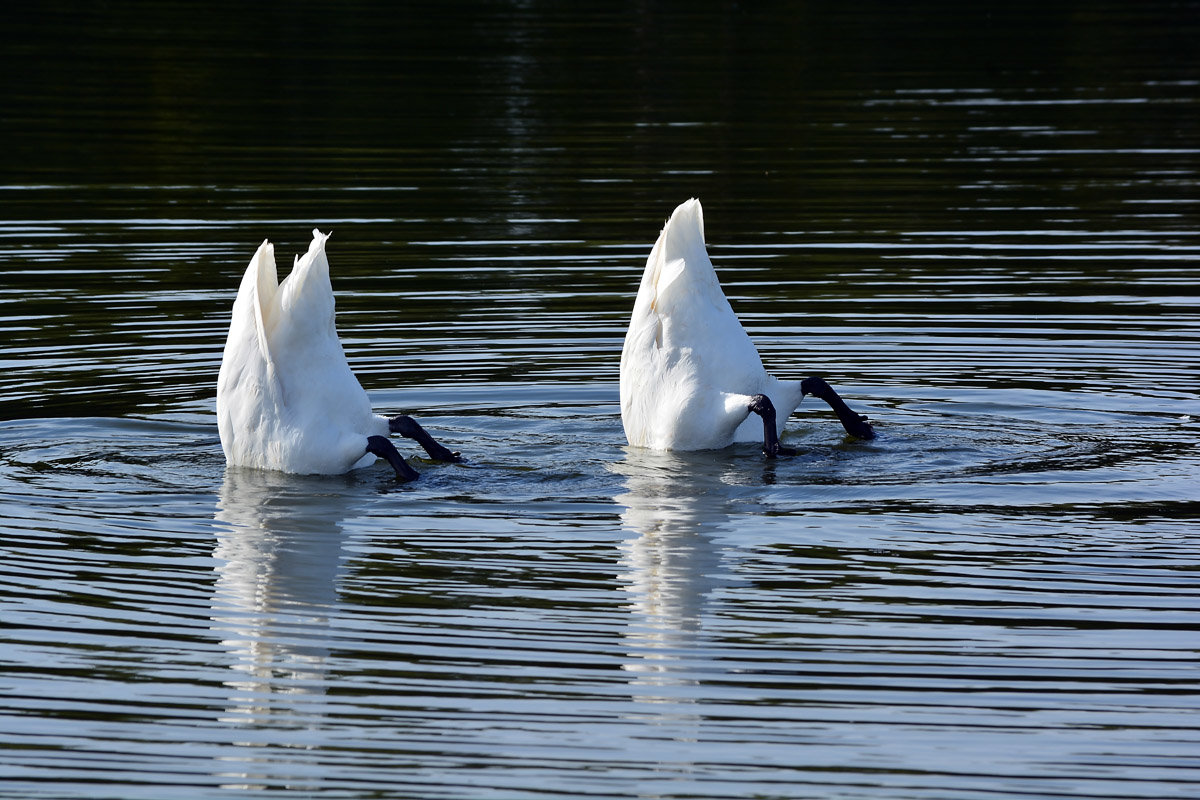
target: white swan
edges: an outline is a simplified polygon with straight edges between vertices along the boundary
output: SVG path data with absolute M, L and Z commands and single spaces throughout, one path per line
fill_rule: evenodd
M 814 394 L 830 404 L 849 433 L 864 439 L 875 436 L 866 418 L 852 412 L 823 379 L 814 377 L 799 381 L 780 381 L 766 372 L 757 350 L 726 299 L 705 248 L 702 207 L 696 198 L 679 205 L 664 227 L 647 260 L 621 356 L 620 389 L 622 420 L 629 445 L 665 450 L 719 449 L 735 442 L 761 439 L 767 456 L 795 453 L 778 443 L 785 421 L 806 394 Z M 750 413 L 761 416 L 761 425 Z
M 374 462 L 376 455 L 387 459 L 402 480 L 412 480 L 419 474 L 403 460 L 387 436 L 394 432 L 415 439 L 435 460 L 456 461 L 459 457 L 432 439 L 417 423 L 407 416 L 388 418 L 375 414 L 364 390 L 351 371 L 335 329 L 335 304 L 324 245 L 329 236 L 315 229 L 308 253 L 296 258 L 291 275 L 278 282 L 273 246 L 265 240 L 248 265 L 238 291 L 218 379 L 216 407 L 221 442 L 228 464 L 297 473 L 337 474 Z

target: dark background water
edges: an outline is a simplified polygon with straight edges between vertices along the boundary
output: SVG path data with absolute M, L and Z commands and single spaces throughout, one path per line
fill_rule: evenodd
M 581 330 L 605 321 L 604 338 L 619 337 L 632 273 L 669 209 L 693 194 L 705 202 L 710 243 L 748 248 L 725 256 L 731 293 L 754 295 L 739 310 L 753 323 L 825 327 L 848 314 L 825 300 L 864 299 L 854 312 L 892 321 L 903 337 L 913 315 L 954 324 L 954 301 L 1019 319 L 1049 313 L 1088 323 L 1091 299 L 1119 292 L 1153 313 L 1174 311 L 1158 280 L 1128 281 L 1129 269 L 1195 253 L 1197 140 L 1197 7 L 1186 4 L 874 4 L 836 10 L 829 4 L 562 6 L 557 4 L 449 3 L 429 7 L 126 3 L 12 9 L 4 49 L 3 198 L 6 296 L 18 304 L 9 340 L 39 356 L 66 343 L 120 350 L 140 333 L 120 310 L 146 302 L 122 293 L 147 282 L 156 311 L 182 323 L 212 322 L 204 353 L 219 341 L 226 300 L 213 292 L 231 286 L 252 244 L 268 236 L 287 252 L 301 252 L 313 225 L 335 226 L 344 313 L 367 291 L 406 290 L 404 269 L 421 269 L 422 295 L 382 311 L 393 325 L 433 324 L 512 309 L 510 293 L 529 303 L 528 327 L 548 329 L 558 315 L 582 316 Z M 96 375 L 86 360 L 72 365 L 118 414 L 146 401 L 143 384 Z M 6 415 L 25 416 L 65 401 L 60 377 L 50 391 L 5 398 Z M 547 297 L 547 268 L 570 260 L 569 290 Z M 512 375 L 513 363 L 463 365 L 484 381 Z M 899 357 L 886 376 L 934 365 Z M 1193 294 L 1184 280 L 1169 284 L 1166 295 Z M 23 361 L 5 373 L 26 386 Z M 1037 371 L 1018 370 L 1010 379 L 1037 382 Z M 952 302 L 930 307 L 926 299 L 939 292 Z
M 0 64 L 0 797 L 820 797 L 1194 797 L 1200 790 L 1196 651 L 1200 378 L 1200 5 L 1193 3 L 635 3 L 456 2 L 429 4 L 74 3 L 7 8 Z M 282 273 L 316 226 L 327 231 L 340 330 L 350 361 L 380 410 L 410 411 L 469 459 L 462 468 L 419 462 L 421 481 L 397 487 L 385 468 L 320 479 L 224 469 L 212 401 L 231 302 L 245 264 L 264 237 L 275 242 Z M 616 394 L 620 346 L 645 258 L 669 211 L 692 195 L 704 201 L 708 246 L 730 299 L 773 372 L 788 379 L 821 372 L 875 420 L 879 440 L 847 443 L 827 414 L 806 402 L 784 435 L 800 456 L 765 464 L 753 447 L 674 456 L 624 448 Z

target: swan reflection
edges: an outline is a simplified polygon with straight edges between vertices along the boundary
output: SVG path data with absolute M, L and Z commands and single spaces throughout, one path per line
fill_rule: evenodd
M 338 585 L 344 571 L 342 525 L 353 499 L 350 479 L 314 478 L 232 467 L 226 469 L 215 518 L 219 522 L 214 556 L 218 575 L 212 605 L 212 626 L 236 660 L 233 667 L 237 675 L 225 683 L 231 692 L 227 721 L 245 724 L 302 725 L 312 716 L 303 709 L 314 696 L 324 695 L 329 645 L 330 616 L 338 601 Z
M 679 700 L 670 689 L 697 682 L 688 664 L 701 640 L 706 611 L 716 594 L 735 582 L 723 564 L 722 554 L 714 538 L 727 527 L 731 507 L 737 500 L 740 473 L 728 473 L 710 453 L 673 453 L 628 447 L 625 460 L 614 467 L 624 476 L 627 491 L 614 499 L 625 508 L 621 516 L 624 526 L 633 535 L 621 544 L 624 588 L 630 596 L 631 619 L 627 639 L 634 662 L 625 665 L 625 669 L 635 674 L 633 685 L 655 689 L 639 699 L 650 701 Z

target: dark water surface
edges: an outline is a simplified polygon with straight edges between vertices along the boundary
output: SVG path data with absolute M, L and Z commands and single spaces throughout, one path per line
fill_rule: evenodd
M 1200 13 L 1197 3 L 729 5 L 453 2 L 416 9 L 366 3 L 343 5 L 129 3 L 7 9 L 0 102 L 0 798 L 27 798 L 1193 798 L 1200 795 Z M 335 231 L 328 247 L 346 353 L 380 411 L 411 413 L 470 460 L 451 466 L 416 460 L 421 480 L 398 486 L 384 464 L 332 479 L 225 468 L 212 400 L 230 308 L 245 264 L 264 237 L 275 241 L 282 272 L 318 227 Z M 709 248 L 733 305 L 779 377 L 823 374 L 876 423 L 876 442 L 846 441 L 829 413 L 806 400 L 784 436 L 800 455 L 766 463 L 753 446 L 675 456 L 625 448 L 616 391 L 620 346 L 646 255 L 669 211 L 692 195 L 704 201 Z

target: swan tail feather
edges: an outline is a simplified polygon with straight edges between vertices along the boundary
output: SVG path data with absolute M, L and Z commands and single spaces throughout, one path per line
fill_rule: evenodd
M 278 291 L 279 287 L 273 245 L 265 239 L 252 260 L 253 281 L 249 282 L 255 327 L 260 352 L 269 365 L 272 361 L 270 346 L 270 333 L 277 321 L 279 304 Z

